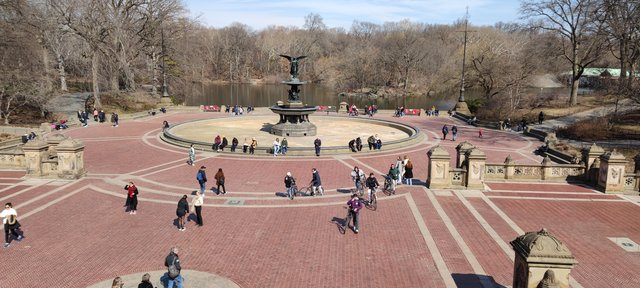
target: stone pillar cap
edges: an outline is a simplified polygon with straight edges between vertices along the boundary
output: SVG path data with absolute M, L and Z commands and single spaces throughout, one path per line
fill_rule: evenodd
M 58 144 L 57 149 L 60 150 L 73 150 L 78 149 L 84 147 L 83 143 L 79 140 L 71 139 L 72 138 L 67 138 Z
M 42 149 L 43 147 L 47 147 L 48 145 L 44 140 L 39 137 L 34 140 L 30 141 L 23 145 L 23 149 L 29 150 L 38 149 Z
M 515 164 L 515 162 L 512 158 L 510 154 L 505 158 L 504 164 L 508 164 L 509 165 L 511 164 Z
M 605 152 L 605 150 L 601 147 L 596 144 L 597 143 L 593 143 L 590 147 L 586 149 L 589 152 L 587 153 L 591 153 L 595 154 L 596 153 L 601 154 Z
M 468 157 L 466 158 L 472 158 L 476 159 L 481 158 L 485 158 L 486 160 L 486 154 L 482 151 L 474 147 L 470 150 L 469 150 L 464 154 Z
M 468 141 L 464 141 L 462 142 L 456 146 L 456 150 L 458 151 L 463 150 L 467 150 L 475 148 L 475 146 L 469 142 Z
M 535 232 L 529 232 L 516 238 L 516 239 L 510 242 L 516 254 L 520 255 L 527 259 L 528 262 L 539 262 L 565 264 L 575 264 L 577 262 L 567 246 L 544 228 L 542 230 Z
M 599 157 L 603 160 L 607 160 L 607 162 L 622 161 L 626 161 L 626 159 L 624 155 L 618 152 L 614 149 L 613 151 L 605 153 Z
M 429 150 L 427 154 L 428 154 L 429 157 L 434 158 L 443 158 L 450 157 L 450 156 L 449 152 L 445 149 L 438 145 Z

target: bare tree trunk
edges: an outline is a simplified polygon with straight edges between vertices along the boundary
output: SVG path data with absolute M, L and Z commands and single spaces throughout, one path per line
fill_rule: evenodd
M 578 72 L 579 67 L 578 66 L 575 60 L 571 62 L 575 64 L 572 65 L 572 82 L 569 102 L 570 106 L 574 106 L 577 105 L 577 95 L 579 86 L 580 76 Z M 576 58 L 575 53 L 574 51 L 574 59 Z
M 66 75 L 64 63 L 64 59 L 62 55 L 58 54 L 57 56 L 58 68 L 58 72 L 60 80 L 60 87 L 61 91 L 68 92 L 68 89 L 66 81 Z
M 157 60 L 157 56 L 155 52 L 152 52 L 151 58 L 152 86 L 152 90 L 151 90 L 153 95 L 157 95 L 157 87 L 159 83 L 158 77 L 157 74 L 157 64 L 156 66 Z M 153 46 L 152 49 L 154 48 Z
M 49 76 L 49 57 L 48 50 L 44 48 L 42 48 L 43 70 L 43 80 L 45 87 L 46 91 L 48 92 L 53 90 L 53 85 L 51 80 Z
M 97 49 L 93 49 L 92 62 L 92 80 L 94 101 L 94 106 L 98 109 L 102 108 L 99 94 L 98 75 L 98 53 Z
M 618 93 L 622 93 L 626 90 L 627 86 L 627 80 L 626 82 L 627 76 L 627 58 L 626 58 L 628 50 L 627 47 L 627 42 L 624 36 L 623 34 L 623 36 L 620 40 L 619 51 L 620 49 L 620 58 L 619 56 L 620 64 L 620 75 L 618 81 L 619 86 L 618 87 Z

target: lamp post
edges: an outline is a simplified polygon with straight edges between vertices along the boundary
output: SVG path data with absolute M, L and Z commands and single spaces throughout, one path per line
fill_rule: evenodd
M 459 92 L 459 97 L 454 109 L 458 113 L 464 114 L 469 116 L 471 113 L 465 100 L 464 95 L 465 88 L 464 90 L 465 82 L 464 78 L 465 74 L 466 54 L 466 49 L 468 36 L 468 32 L 475 32 L 468 30 L 468 7 L 467 9 L 467 13 L 465 17 L 465 28 L 463 32 L 464 34 L 463 50 L 462 69 L 461 80 L 461 84 Z

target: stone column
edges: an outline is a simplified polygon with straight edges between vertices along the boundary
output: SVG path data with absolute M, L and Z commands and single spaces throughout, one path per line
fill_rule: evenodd
M 464 141 L 459 144 L 456 147 L 457 154 L 456 155 L 456 168 L 462 168 L 462 167 L 465 163 L 466 157 L 466 153 L 476 147 L 469 142 L 465 141 Z
M 344 111 L 344 113 L 348 113 L 348 106 L 347 108 L 348 103 L 343 101 L 339 103 L 339 108 L 337 112 L 339 113 L 339 111 Z
M 542 180 L 546 180 L 551 178 L 552 174 L 552 162 L 550 159 L 548 155 L 547 156 L 546 155 L 541 163 L 542 167 L 542 176 L 541 174 Z
M 65 140 L 69 138 L 68 136 L 58 133 L 54 133 L 54 134 L 49 135 L 46 140 L 46 141 L 49 146 L 49 151 L 48 151 L 50 155 L 56 155 L 57 153 L 57 148 L 58 144 Z
M 48 144 L 41 140 L 37 140 L 35 141 L 30 141 L 24 145 L 22 147 L 25 156 L 26 176 L 29 177 L 40 177 L 44 175 L 44 172 L 42 166 L 42 161 L 48 158 Z
M 584 177 L 587 182 L 591 182 L 595 184 L 596 180 L 597 174 L 593 175 L 594 174 L 592 169 L 596 169 L 599 168 L 599 165 L 594 165 L 594 163 L 599 157 L 605 153 L 603 148 L 594 143 L 588 148 L 582 149 L 582 158 L 585 165 L 585 173 Z
M 601 156 L 600 157 L 600 166 L 598 180 L 598 186 L 604 193 L 622 193 L 624 189 L 625 169 L 626 162 L 628 162 L 623 155 L 614 149 L 612 152 L 608 152 Z
M 66 139 L 58 144 L 57 148 L 58 162 L 58 177 L 65 179 L 78 179 L 85 175 L 84 164 L 84 155 L 83 157 L 84 146 L 82 142 L 78 140 Z
M 467 168 L 466 187 L 469 189 L 484 189 L 484 175 L 486 160 L 487 159 L 486 154 L 477 148 L 473 148 L 465 154 L 467 161 L 468 166 Z
M 548 287 L 569 288 L 569 275 L 573 267 L 577 262 L 574 257 L 565 244 L 543 228 L 543 229 L 537 232 L 529 232 L 518 237 L 510 243 L 515 252 L 513 280 L 513 288 L 527 288 Z
M 504 163 L 505 167 L 505 179 L 512 179 L 514 175 L 515 171 L 515 167 L 514 166 L 516 163 L 509 154 L 505 159 Z
M 640 154 L 639 154 L 634 157 L 634 173 L 636 174 L 640 174 Z
M 427 187 L 432 189 L 437 188 L 449 188 L 451 185 L 449 174 L 450 166 L 450 156 L 448 152 L 443 148 L 438 145 L 434 147 L 428 151 L 429 163 L 429 174 L 427 178 Z

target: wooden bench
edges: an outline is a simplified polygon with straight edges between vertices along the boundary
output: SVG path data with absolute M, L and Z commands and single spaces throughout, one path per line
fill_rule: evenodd
M 420 116 L 421 114 L 421 109 L 405 109 L 404 112 L 405 115 L 411 115 Z
M 204 112 L 220 112 L 222 108 L 216 105 L 200 105 L 200 109 Z

